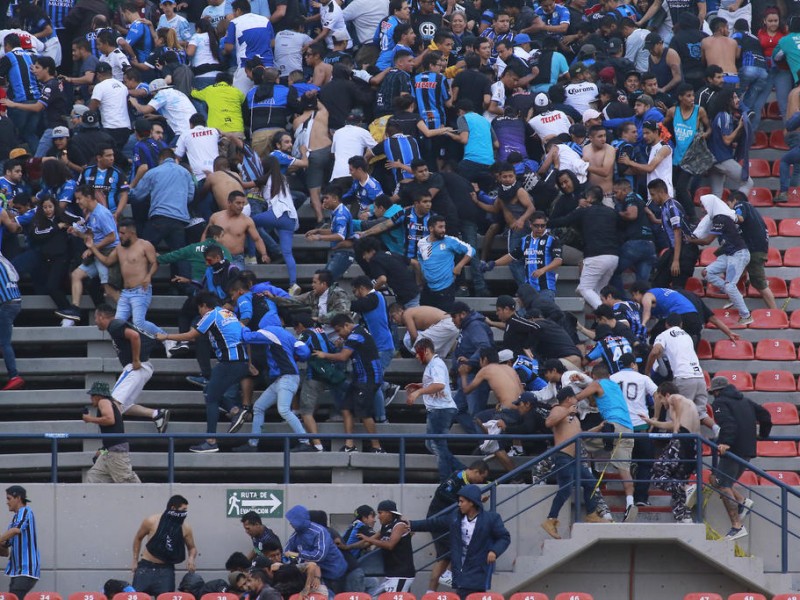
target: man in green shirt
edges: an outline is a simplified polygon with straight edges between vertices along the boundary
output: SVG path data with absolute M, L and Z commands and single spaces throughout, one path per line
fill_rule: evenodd
M 192 90 L 191 96 L 206 103 L 208 107 L 208 126 L 219 130 L 223 132 L 244 135 L 244 122 L 242 112 L 242 105 L 245 100 L 245 95 L 237 88 L 232 86 L 233 76 L 226 72 L 219 72 L 214 84 L 201 90 Z
M 171 264 L 180 261 L 187 261 L 191 267 L 191 280 L 200 281 L 204 277 L 207 267 L 204 254 L 205 249 L 212 245 L 216 245 L 221 248 L 225 259 L 230 261 L 232 257 L 221 241 L 225 233 L 223 228 L 215 225 L 210 225 L 206 231 L 207 238 L 203 241 L 188 245 L 180 249 L 164 254 L 158 256 L 157 259 L 158 264 Z

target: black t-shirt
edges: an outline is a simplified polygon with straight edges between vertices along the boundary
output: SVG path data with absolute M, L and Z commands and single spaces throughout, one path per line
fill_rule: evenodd
M 769 238 L 764 221 L 757 209 L 747 202 L 740 202 L 735 205 L 735 211 L 745 220 L 739 224 L 742 236 L 748 248 L 752 252 L 760 252 L 767 253 L 769 249 Z
M 45 116 L 46 128 L 52 128 L 63 125 L 65 116 L 69 114 L 69 109 L 63 88 L 63 84 L 58 79 L 54 78 L 43 84 L 41 92 L 40 103 L 44 104 L 45 108 L 44 112 Z
M 562 358 L 570 356 L 580 356 L 580 353 L 572 340 L 564 329 L 559 325 L 548 319 L 535 319 L 531 321 L 535 326 L 532 330 L 532 337 L 534 345 L 534 354 L 541 360 L 545 360 L 553 358 Z
M 415 180 L 411 180 L 407 183 L 401 185 L 399 193 L 401 204 L 405 207 L 413 205 L 414 198 L 419 194 L 424 193 L 430 193 L 431 188 L 439 190 L 432 200 L 432 212 L 438 214 L 448 216 L 452 202 L 445 184 L 444 180 L 440 174 L 436 173 L 431 173 L 429 178 L 424 182 L 420 183 Z
M 134 329 L 130 324 L 120 319 L 113 319 L 108 327 L 108 332 L 121 364 L 124 367 L 132 363 L 132 349 L 130 341 L 125 336 L 126 329 Z M 156 343 L 154 339 L 140 333 L 141 345 L 139 358 L 140 362 L 147 362 Z
M 397 301 L 403 304 L 412 299 L 419 293 L 419 288 L 416 283 L 416 279 L 403 258 L 389 253 L 378 252 L 367 264 L 369 276 L 373 279 L 377 279 L 382 276 L 386 277 L 388 286 L 394 291 Z
M 623 235 L 624 241 L 635 240 L 642 240 L 653 241 L 653 234 L 651 226 L 645 210 L 645 202 L 638 194 L 631 192 L 623 201 L 618 208 L 622 213 L 631 206 L 637 207 L 637 218 L 632 221 L 624 221 L 624 226 Z
M 420 136 L 420 132 L 418 128 L 418 123 L 422 121 L 419 113 L 415 112 L 401 111 L 393 114 L 391 118 L 397 125 L 401 133 L 419 140 Z
M 417 35 L 418 44 L 424 48 L 428 46 L 433 39 L 438 30 L 442 27 L 442 15 L 435 13 L 425 15 L 418 13 L 411 15 L 411 25 Z
M 443 180 L 449 196 L 453 202 L 460 218 L 463 221 L 470 221 L 476 224 L 480 224 L 485 213 L 471 200 L 472 186 L 468 180 L 457 173 L 443 172 L 438 174 Z
M 534 322 L 528 320 L 515 315 L 507 322 L 503 339 L 503 346 L 513 352 L 515 356 L 524 354 L 524 349 L 533 349 L 533 337 L 534 331 L 539 331 Z
M 716 215 L 712 220 L 711 232 L 718 236 L 723 253 L 727 255 L 731 255 L 740 250 L 746 249 L 746 245 L 733 219 L 725 215 Z
M 410 532 L 406 532 L 401 538 L 392 550 L 388 550 L 382 549 L 385 577 L 413 578 L 416 572 L 414 564 L 413 551 Z M 387 541 L 390 537 L 395 526 L 401 525 L 400 517 L 396 517 L 392 522 L 381 527 L 381 540 Z
M 300 13 L 298 0 L 268 0 L 270 10 L 270 14 L 274 14 L 278 6 L 285 5 L 286 7 L 285 16 L 273 24 L 275 33 L 287 29 L 294 21 Z
M 483 110 L 484 95 L 491 96 L 491 83 L 487 76 L 476 70 L 466 69 L 457 74 L 452 83 L 452 88 L 458 88 L 458 99 L 469 99 L 473 104 L 474 110 L 480 114 Z
M 700 46 L 703 38 L 707 37 L 707 34 L 699 30 L 682 28 L 677 30 L 669 47 L 676 49 L 681 61 L 681 70 L 685 79 L 702 80 L 704 76 L 704 67 L 702 62 Z

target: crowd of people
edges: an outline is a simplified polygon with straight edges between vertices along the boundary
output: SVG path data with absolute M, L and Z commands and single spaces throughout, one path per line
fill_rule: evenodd
M 707 413 L 708 393 L 695 348 L 708 321 L 734 341 L 739 338 L 687 287 L 702 246 L 718 242 L 715 259 L 702 276 L 727 296 L 742 326 L 754 320 L 737 283 L 745 273 L 768 307 L 777 308 L 764 271 L 770 242 L 763 219 L 750 203 L 749 150 L 765 104 L 774 90 L 791 149 L 780 160 L 780 204 L 800 172 L 800 86 L 800 17 L 794 4 L 660 0 L 583 2 L 459 0 L 252 0 L 163 1 L 13 0 L 2 14 L 0 125 L 1 191 L 0 343 L 8 375 L 3 391 L 24 387 L 11 344 L 12 324 L 21 311 L 20 285 L 51 297 L 63 328 L 82 322 L 84 290 L 95 298 L 94 324 L 112 337 L 123 371 L 113 388 L 98 386 L 90 394 L 99 414 L 83 418 L 105 432 L 124 434 L 123 415 L 150 419 L 161 433 L 169 427 L 170 411 L 136 404 L 153 371 L 150 356 L 197 357 L 198 373 L 186 379 L 205 393 L 207 438 L 190 451 L 216 453 L 220 414 L 234 433 L 251 421 L 253 438 L 233 451 L 257 452 L 266 411 L 273 406 L 300 440 L 294 451 L 323 452 L 315 415 L 329 397 L 348 435 L 358 419 L 374 438 L 362 448 L 348 438 L 339 451 L 384 453 L 376 428 L 401 387 L 386 378 L 395 356 L 415 357 L 421 363 L 419 382 L 406 386 L 406 403 L 422 402 L 441 481 L 464 466 L 451 453 L 445 435 L 456 422 L 468 433 L 554 433 L 557 444 L 586 429 L 625 433 L 657 428 L 707 434 L 746 459 L 755 449 L 729 429 L 748 418 L 769 433 L 764 413 L 735 394 L 732 386 L 715 379 L 714 419 Z M 687 445 L 670 445 L 650 469 L 655 450 L 648 441 L 619 437 L 612 460 L 625 481 L 626 520 L 634 520 L 652 482 L 672 490 L 675 520 L 689 519 L 683 489 L 671 487 L 691 453 Z M 158 266 L 171 268 L 170 292 L 187 296 L 175 323 L 147 320 Z M 126 441 L 106 444 L 90 474 L 93 481 L 134 481 Z M 596 317 L 590 329 L 559 307 L 560 269 L 581 264 L 576 291 Z M 514 456 L 542 452 L 542 442 L 503 444 L 489 439 L 480 449 L 511 471 Z M 568 448 L 534 472 L 536 482 L 554 476 L 566 487 L 576 453 Z M 302 289 L 294 256 L 328 247 L 327 262 Z M 747 534 L 739 517 L 744 501 L 731 488 L 737 462 L 718 486 L 730 496 L 731 538 Z M 285 286 L 258 280 L 252 265 L 285 263 Z M 506 265 L 517 294 L 497 296 L 486 283 Z M 463 301 L 468 296 L 496 299 L 496 320 L 487 318 Z M 590 521 L 609 515 L 601 495 L 587 495 Z M 557 538 L 560 493 L 544 527 Z M 712 190 L 695 207 L 694 193 L 707 175 Z M 356 262 L 365 274 L 338 284 Z M 501 255 L 494 250 L 497 236 L 506 237 Z M 504 331 L 499 349 L 492 328 Z

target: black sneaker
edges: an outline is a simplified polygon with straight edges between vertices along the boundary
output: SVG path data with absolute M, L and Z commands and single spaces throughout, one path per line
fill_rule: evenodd
M 190 356 L 192 352 L 190 346 L 188 342 L 179 342 L 170 350 L 170 358 L 185 358 Z
M 240 446 L 235 447 L 231 450 L 234 452 L 239 453 L 258 452 L 258 446 L 254 446 L 247 443 Z
M 251 411 L 250 407 L 242 407 L 239 411 L 231 416 L 231 424 L 229 428 L 228 433 L 235 433 L 239 431 L 244 424 L 247 414 Z
M 159 433 L 163 433 L 167 430 L 169 423 L 170 419 L 171 411 L 167 409 L 160 409 L 157 414 L 153 421 Z
M 64 319 L 68 319 L 73 321 L 80 322 L 81 318 L 80 313 L 80 309 L 74 305 L 64 309 L 60 309 L 55 311 L 56 315 Z
M 189 447 L 190 452 L 197 453 L 215 453 L 219 451 L 219 446 L 215 443 L 211 443 L 204 441 L 200 444 Z
M 342 452 L 350 454 L 353 453 L 357 453 L 358 449 L 354 446 L 343 445 L 339 450 L 339 452 Z
M 301 453 L 308 452 L 317 452 L 317 449 L 309 444 L 305 443 L 301 443 L 291 449 L 291 452 Z
M 635 504 L 638 507 L 647 507 L 651 506 L 651 503 L 648 501 L 636 501 Z
M 386 407 L 391 404 L 399 392 L 401 386 L 393 384 L 388 384 L 384 392 L 384 403 Z
M 386 454 L 386 451 L 384 450 L 380 447 L 376 448 L 374 447 L 370 447 L 367 451 L 367 453 L 382 454 Z
M 626 507 L 625 514 L 624 512 L 623 522 L 627 523 L 630 522 L 635 522 L 638 516 L 638 507 L 634 504 Z

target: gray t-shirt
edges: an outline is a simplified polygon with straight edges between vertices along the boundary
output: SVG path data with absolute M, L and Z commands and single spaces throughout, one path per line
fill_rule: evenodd
M 304 45 L 312 43 L 312 39 L 307 34 L 289 30 L 279 31 L 275 37 L 274 50 L 274 59 L 275 65 L 279 70 L 282 77 L 288 76 L 291 71 L 299 70 L 303 69 L 302 49 Z

